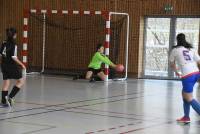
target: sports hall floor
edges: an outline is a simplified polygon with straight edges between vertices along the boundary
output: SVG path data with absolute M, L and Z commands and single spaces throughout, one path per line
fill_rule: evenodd
M 130 79 L 124 82 L 116 81 L 105 83 L 101 82 L 91 83 L 83 80 L 73 81 L 69 78 L 65 78 L 60 76 L 48 76 L 32 75 L 27 77 L 27 81 L 23 91 L 18 94 L 16 98 L 16 104 L 12 109 L 0 107 L 0 134 L 133 134 L 200 134 L 200 117 L 191 109 L 191 117 L 192 121 L 189 125 L 177 124 L 175 120 L 183 115 L 181 96 L 181 83 L 178 81 L 154 80 L 144 80 Z M 197 85 L 194 96 L 200 98 L 200 93 Z

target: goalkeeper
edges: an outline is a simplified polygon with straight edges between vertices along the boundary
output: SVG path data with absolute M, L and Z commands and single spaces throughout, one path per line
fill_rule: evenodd
M 101 68 L 102 63 L 103 63 L 110 66 L 110 67 L 115 68 L 116 68 L 116 65 L 110 61 L 110 59 L 103 54 L 104 50 L 104 46 L 102 44 L 98 44 L 97 49 L 95 50 L 97 50 L 93 57 L 92 58 L 92 59 L 89 65 L 88 66 L 88 70 L 86 74 L 86 79 L 90 80 L 91 81 L 95 81 L 95 77 L 92 76 L 98 76 L 101 80 L 105 80 L 106 76 Z
M 110 66 L 110 67 L 115 68 L 116 68 L 116 65 L 113 63 L 112 62 L 108 57 L 103 54 L 104 52 L 104 46 L 102 44 L 98 44 L 96 50 L 96 52 L 92 58 L 92 59 L 89 65 L 88 64 L 88 69 L 86 74 L 85 79 L 90 80 L 90 82 L 93 82 L 100 79 L 101 80 L 105 80 L 106 76 L 101 68 L 102 64 L 103 63 Z M 77 76 L 72 79 L 75 80 L 81 78 L 81 76 Z

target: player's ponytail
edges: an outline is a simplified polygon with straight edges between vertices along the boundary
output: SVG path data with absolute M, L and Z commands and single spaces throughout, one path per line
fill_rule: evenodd
M 14 36 L 17 32 L 15 28 L 7 28 L 6 30 L 7 42 L 14 43 L 15 43 L 15 41 Z
M 189 43 L 186 41 L 185 36 L 183 33 L 179 33 L 181 34 L 178 34 L 176 38 L 177 40 L 177 46 L 174 47 L 177 47 L 182 46 L 188 49 L 190 49 L 194 47 Z

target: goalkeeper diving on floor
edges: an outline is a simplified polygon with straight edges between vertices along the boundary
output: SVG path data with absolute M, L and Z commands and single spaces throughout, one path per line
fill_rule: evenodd
M 82 76 L 78 76 L 78 75 L 73 78 L 73 80 L 80 79 L 80 78 L 84 78 L 90 81 L 91 82 L 93 82 L 100 79 L 101 81 L 105 80 L 106 76 L 103 71 L 102 69 L 102 65 L 103 63 L 110 66 L 112 68 L 116 70 L 119 70 L 119 66 L 113 63 L 107 56 L 103 54 L 104 52 L 104 46 L 102 44 L 98 44 L 96 50 L 96 51 L 91 60 L 88 66 L 88 69 L 85 76 L 84 77 Z

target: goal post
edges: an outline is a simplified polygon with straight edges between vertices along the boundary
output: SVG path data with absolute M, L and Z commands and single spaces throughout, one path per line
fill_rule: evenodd
M 125 58 L 124 56 L 125 60 L 124 58 L 125 62 L 125 76 L 122 78 L 118 78 L 114 80 L 126 80 L 128 77 L 128 60 L 129 46 L 129 35 L 130 21 L 129 14 L 127 13 L 114 12 L 110 12 L 109 14 L 110 18 L 112 15 L 122 15 L 127 17 L 126 33 L 126 37 L 125 42 L 126 40 L 125 45 Z
M 46 37 L 48 33 L 47 31 L 48 25 L 55 26 L 60 25 L 55 23 L 55 24 L 50 23 L 49 22 L 47 26 L 47 20 L 49 16 L 55 15 L 68 16 L 78 16 L 76 15 L 83 16 L 90 16 L 90 18 L 94 17 L 95 16 L 100 16 L 104 19 L 105 23 L 105 26 L 103 22 L 99 22 L 97 23 L 102 25 L 100 31 L 102 30 L 102 26 L 104 26 L 104 32 L 103 31 L 104 37 L 104 43 L 102 42 L 104 44 L 105 50 L 105 55 L 109 57 L 110 56 L 111 38 L 111 32 L 112 34 L 111 27 L 111 17 L 114 15 L 121 15 L 125 16 L 127 20 L 126 29 L 126 37 L 125 54 L 124 61 L 125 69 L 124 76 L 115 80 L 125 80 L 127 79 L 128 65 L 128 50 L 129 30 L 129 15 L 126 13 L 111 12 L 105 11 L 90 11 L 66 10 L 55 10 L 36 9 L 32 9 L 28 10 L 24 10 L 23 33 L 23 43 L 22 58 L 23 62 L 27 67 L 32 62 L 30 61 L 29 60 L 29 51 L 31 51 L 29 47 L 30 42 L 29 41 L 30 26 L 30 18 L 31 14 L 36 16 L 35 18 L 40 21 L 40 26 L 39 24 L 38 28 L 42 34 L 39 36 L 43 36 L 42 37 L 38 37 L 37 33 L 31 36 L 36 36 L 41 39 L 38 39 L 38 42 L 42 42 L 38 49 L 38 53 L 42 53 L 38 58 L 38 59 L 42 58 L 41 59 L 40 63 L 41 69 L 36 72 L 42 73 L 45 71 L 46 63 L 46 52 L 49 50 L 46 50 L 46 46 L 48 42 L 47 43 Z M 105 65 L 104 67 L 104 71 L 106 76 L 106 80 L 104 81 L 109 81 L 109 66 Z M 30 74 L 31 71 L 26 72 Z M 101 32 L 101 37 L 103 37 L 102 33 Z M 77 27 L 73 29 L 77 30 Z M 67 28 L 65 27 L 63 26 L 63 28 Z M 57 27 L 60 28 L 61 26 Z

